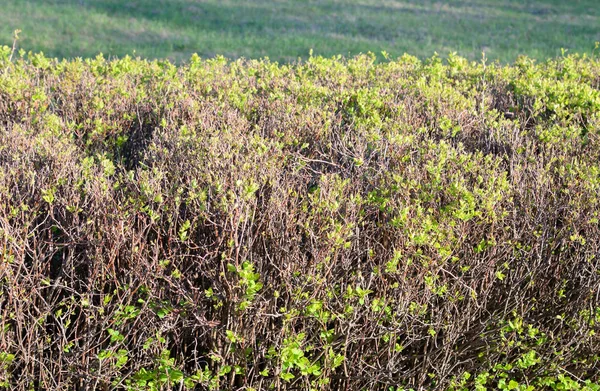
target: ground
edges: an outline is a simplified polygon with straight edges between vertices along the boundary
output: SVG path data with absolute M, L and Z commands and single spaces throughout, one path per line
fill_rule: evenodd
M 379 54 L 384 50 L 394 57 L 407 53 L 421 57 L 429 57 L 437 52 L 442 56 L 453 51 L 472 60 L 480 59 L 483 51 L 489 59 L 511 62 L 521 53 L 541 60 L 559 55 L 562 47 L 570 52 L 592 53 L 596 41 L 600 41 L 600 8 L 595 0 L 449 0 L 153 0 L 4 0 L 0 14 L 0 44 L 10 44 L 13 30 L 22 29 L 20 46 L 28 50 L 41 51 L 48 55 L 67 58 L 94 56 L 101 52 L 109 56 L 139 55 L 150 58 L 168 58 L 178 62 L 188 59 L 193 52 L 205 57 L 221 54 L 231 58 L 245 57 L 249 58 L 268 57 L 276 61 L 285 62 L 307 57 L 311 49 L 318 55 L 350 55 L 369 51 Z

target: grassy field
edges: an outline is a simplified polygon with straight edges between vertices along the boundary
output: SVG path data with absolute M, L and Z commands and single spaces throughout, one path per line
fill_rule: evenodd
M 29 50 L 42 51 L 48 55 L 68 58 L 94 56 L 100 52 L 113 56 L 133 54 L 151 58 L 168 58 L 177 62 L 188 59 L 192 52 L 208 58 L 220 53 L 228 57 L 267 57 L 279 61 L 292 61 L 300 57 L 307 57 L 312 48 L 315 54 L 327 56 L 338 54 L 349 55 L 370 51 L 377 53 L 386 51 L 395 57 L 406 52 L 421 57 L 428 57 L 437 52 L 442 55 L 455 51 L 469 59 L 478 59 L 484 50 L 488 58 L 508 62 L 523 54 L 539 59 L 557 56 L 563 47 L 571 52 L 589 53 L 600 38 L 600 8 L 595 0 L 575 0 L 567 2 L 556 0 L 525 1 L 509 0 L 332 0 L 252 0 L 248 1 L 220 0 L 3 0 L 0 15 L 0 44 L 10 44 L 13 29 L 22 29 L 20 46 Z

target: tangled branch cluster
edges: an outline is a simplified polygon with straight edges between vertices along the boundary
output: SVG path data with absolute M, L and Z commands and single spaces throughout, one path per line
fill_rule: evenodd
M 13 390 L 317 389 L 321 390 L 462 389 L 473 387 L 550 387 L 559 380 L 583 387 L 599 380 L 600 263 L 600 61 L 575 55 L 537 65 L 524 57 L 511 66 L 470 63 L 458 57 L 422 62 L 409 56 L 377 65 L 370 55 L 346 60 L 315 58 L 292 66 L 261 61 L 192 60 L 184 66 L 130 59 L 55 61 L 36 54 L 11 62 L 6 54 L 0 65 L 0 387 Z

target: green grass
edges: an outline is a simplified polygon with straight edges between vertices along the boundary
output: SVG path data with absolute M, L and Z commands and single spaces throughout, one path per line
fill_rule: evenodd
M 168 58 L 177 62 L 187 59 L 194 52 L 206 57 L 222 54 L 228 57 L 267 57 L 279 61 L 292 61 L 300 57 L 306 58 L 312 48 L 316 54 L 327 56 L 387 51 L 393 58 L 406 52 L 421 57 L 428 57 L 437 52 L 442 55 L 454 51 L 470 59 L 479 59 L 483 50 L 488 58 L 510 63 L 521 53 L 539 59 L 557 56 L 563 47 L 571 52 L 589 53 L 600 38 L 600 8 L 595 0 L 543 0 L 537 1 L 519 0 L 258 0 L 30 0 L 4 0 L 0 14 L 0 44 L 11 44 L 12 30 L 22 29 L 20 47 L 64 58 L 96 56 L 100 52 L 112 56 L 134 54 L 150 58 Z

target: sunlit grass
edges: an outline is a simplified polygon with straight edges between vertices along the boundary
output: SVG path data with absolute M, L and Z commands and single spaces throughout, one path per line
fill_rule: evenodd
M 292 61 L 300 57 L 306 57 L 311 49 L 317 54 L 328 56 L 337 54 L 348 55 L 371 51 L 376 53 L 387 51 L 393 58 L 406 52 L 422 57 L 429 57 L 436 52 L 442 55 L 455 51 L 469 59 L 478 59 L 485 50 L 488 58 L 511 62 L 521 53 L 540 59 L 557 56 L 563 47 L 571 52 L 589 53 L 600 38 L 600 8 L 595 0 L 563 2 L 555 0 L 529 2 L 509 0 L 456 0 L 443 2 L 430 0 L 318 0 L 256 0 L 248 1 L 216 0 L 141 0 L 135 1 L 105 0 L 5 0 L 0 15 L 0 44 L 9 43 L 14 29 L 22 30 L 20 45 L 28 50 L 43 51 L 48 55 L 68 58 L 94 56 L 99 53 L 117 56 L 133 54 L 151 58 L 167 58 L 177 61 L 187 59 L 194 52 L 206 57 L 222 54 L 228 57 L 267 57 L 279 61 Z

